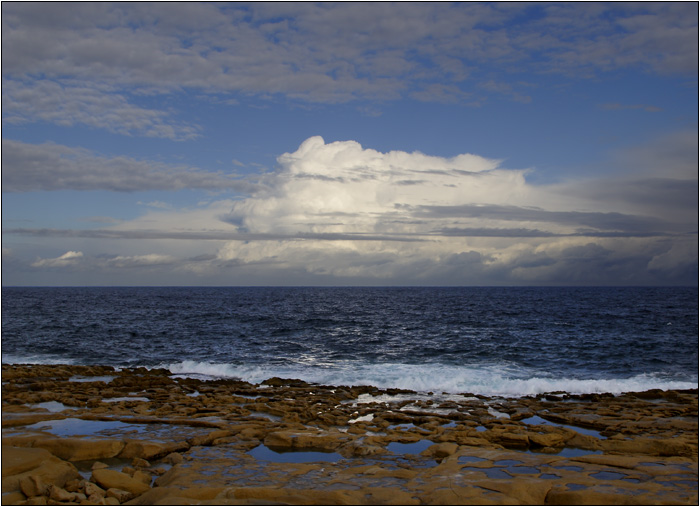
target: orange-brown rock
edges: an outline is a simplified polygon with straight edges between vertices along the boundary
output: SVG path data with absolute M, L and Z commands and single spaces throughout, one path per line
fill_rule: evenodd
M 186 450 L 191 446 L 186 442 L 156 442 L 144 440 L 125 439 L 123 446 L 117 456 L 121 458 L 140 458 L 146 460 L 151 460 L 156 458 L 165 456 L 173 452 Z
M 50 485 L 47 492 L 50 499 L 59 502 L 73 502 L 76 498 L 76 493 L 69 492 L 64 489 L 54 485 Z
M 487 432 L 485 437 L 490 441 L 506 448 L 523 448 L 525 449 L 529 447 L 529 439 L 526 434 L 516 433 L 505 431 L 490 430 L 492 431 Z
M 309 489 L 267 488 L 232 488 L 224 494 L 226 499 L 247 500 L 253 500 L 262 501 L 265 505 L 273 502 L 277 503 L 297 505 L 356 505 L 362 503 L 362 496 L 360 492 L 348 491 L 324 491 Z
M 344 442 L 345 438 L 337 435 L 311 431 L 295 431 L 278 431 L 268 434 L 263 441 L 265 445 L 271 448 L 276 449 L 316 450 L 325 451 L 334 451 Z
M 70 463 L 64 461 L 52 455 L 43 449 L 25 448 L 2 446 L 2 492 L 21 491 L 20 482 L 24 481 L 26 487 L 35 487 L 40 488 L 44 485 L 49 485 L 53 484 L 59 487 L 63 487 L 67 481 L 81 477 L 76 468 Z
M 574 503 L 697 504 L 697 391 L 655 392 L 648 396 L 596 394 L 576 396 L 563 393 L 516 399 L 493 399 L 477 396 L 395 392 L 366 386 L 330 388 L 284 381 L 275 387 L 262 387 L 231 380 L 209 381 L 171 377 L 166 373 L 139 369 L 108 373 L 118 382 L 68 382 L 67 378 L 84 370 L 70 366 L 3 366 L 3 444 L 21 448 L 19 460 L 3 451 L 3 503 L 48 504 L 86 503 L 95 505 L 138 504 L 418 504 L 523 504 Z M 93 465 L 94 475 L 111 474 L 140 485 L 135 493 L 115 483 L 99 485 L 81 479 L 73 465 L 36 446 L 50 440 L 65 442 L 50 448 L 66 457 L 72 440 L 23 429 L 32 421 L 71 417 L 95 420 L 96 412 L 104 420 L 123 421 L 109 438 L 77 438 L 90 443 L 114 439 L 123 446 L 116 458 L 122 472 L 98 468 L 116 465 L 102 450 Z M 65 413 L 47 413 L 31 404 L 70 399 L 80 403 Z M 419 454 L 404 454 L 389 444 L 418 442 L 427 439 L 435 444 Z M 312 449 L 340 453 L 319 456 L 324 462 L 289 463 L 290 456 L 305 459 Z M 274 449 L 294 453 L 261 455 L 251 451 L 263 442 Z M 556 425 L 598 429 L 602 438 Z M 533 425 L 527 422 L 534 415 L 552 424 Z M 360 395 L 385 396 L 382 402 L 356 398 Z M 48 466 L 60 468 L 65 474 L 47 473 Z M 110 403 L 101 398 L 136 398 Z M 148 486 L 158 476 L 154 489 Z
M 85 493 L 88 497 L 103 497 L 106 495 L 106 491 L 96 484 L 92 482 L 88 481 L 83 481 L 83 489 Z
M 534 481 L 531 479 L 511 479 L 513 480 L 501 481 L 488 480 L 479 482 L 478 487 L 498 492 L 512 498 L 516 498 L 525 505 L 543 505 L 548 493 L 551 488 L 551 484 L 546 482 Z
M 149 485 L 135 479 L 124 473 L 108 469 L 93 470 L 91 480 L 106 490 L 113 488 L 127 491 L 135 495 L 139 495 L 144 493 L 150 489 Z
M 606 440 L 601 442 L 599 446 L 606 450 L 621 453 L 654 455 L 659 456 L 697 456 L 698 452 L 698 445 L 697 441 L 691 443 L 680 439 L 664 439 L 642 438 L 637 438 L 630 440 Z
M 114 498 L 120 503 L 124 503 L 134 498 L 136 495 L 132 492 L 119 489 L 115 488 L 109 488 L 106 492 L 105 498 Z
M 436 459 L 441 459 L 449 456 L 457 452 L 459 447 L 456 443 L 444 442 L 439 444 L 435 444 L 427 449 L 420 454 L 432 457 Z
M 33 475 L 27 475 L 29 476 L 24 476 L 19 479 L 19 486 L 21 491 L 27 497 L 42 496 L 47 494 L 50 485 L 45 483 L 41 476 Z
M 69 461 L 80 461 L 111 458 L 117 456 L 122 450 L 125 444 L 121 440 L 99 439 L 71 438 L 43 438 L 35 441 L 33 446 L 45 449 L 54 455 L 62 459 Z

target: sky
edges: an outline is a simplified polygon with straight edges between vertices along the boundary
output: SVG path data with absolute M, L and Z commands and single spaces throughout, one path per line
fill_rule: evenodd
M 492 285 L 698 285 L 698 2 L 549 3 L 183 3 L 2 2 L 2 285 L 68 286 L 97 285 L 337 286 Z

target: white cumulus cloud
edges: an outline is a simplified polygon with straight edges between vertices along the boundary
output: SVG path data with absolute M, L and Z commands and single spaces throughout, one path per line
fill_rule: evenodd
M 64 267 L 76 265 L 83 257 L 83 253 L 78 251 L 69 251 L 56 258 L 39 259 L 32 264 L 33 267 L 39 267 L 43 268 L 48 267 Z
M 475 155 L 463 154 L 450 158 L 431 156 L 418 152 L 393 151 L 386 153 L 364 148 L 356 141 L 340 141 L 326 144 L 319 135 L 305 140 L 295 152 L 282 154 L 278 159 L 279 171 L 266 177 L 267 188 L 248 199 L 234 204 L 227 220 L 247 232 L 288 234 L 309 233 L 429 233 L 436 223 L 415 219 L 412 209 L 419 206 L 450 205 L 470 203 L 519 201 L 522 195 L 528 192 L 524 177 L 525 171 L 499 169 L 500 162 Z

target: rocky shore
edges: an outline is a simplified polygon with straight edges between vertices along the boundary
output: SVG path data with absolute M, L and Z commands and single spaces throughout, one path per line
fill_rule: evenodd
M 454 394 L 383 390 L 368 386 L 318 386 L 298 380 L 273 378 L 257 385 L 235 380 L 202 380 L 172 376 L 169 371 L 91 366 L 2 365 L 2 505 L 164 505 L 225 504 L 242 505 L 429 504 L 603 504 L 607 505 L 698 504 L 698 391 L 649 391 L 640 393 L 575 395 L 556 393 L 520 398 L 489 398 L 469 393 Z

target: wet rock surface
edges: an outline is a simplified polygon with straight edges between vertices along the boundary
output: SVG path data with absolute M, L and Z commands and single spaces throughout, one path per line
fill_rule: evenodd
M 698 390 L 574 396 L 560 393 L 513 399 L 491 398 L 469 394 L 418 393 L 401 390 L 382 390 L 369 386 L 316 386 L 297 379 L 274 378 L 258 385 L 231 379 L 206 381 L 174 376 L 165 370 L 127 369 L 93 366 L 2 365 L 2 504 L 104 505 L 195 504 L 406 504 L 698 504 Z

